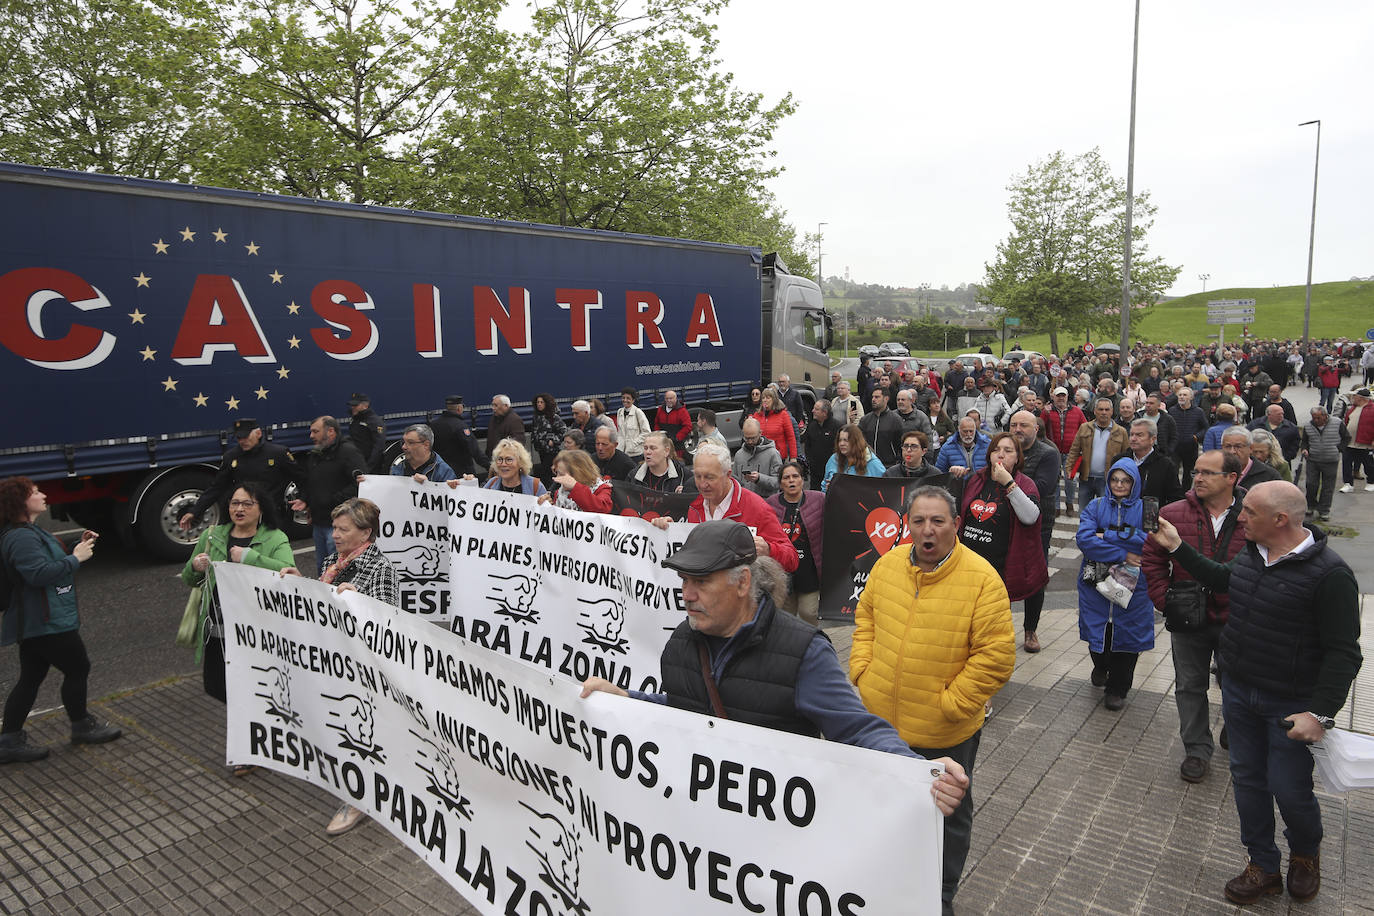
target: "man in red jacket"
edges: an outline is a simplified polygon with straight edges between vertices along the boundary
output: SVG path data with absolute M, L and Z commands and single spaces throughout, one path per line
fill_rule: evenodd
M 1221 563 L 1229 562 L 1245 546 L 1246 528 L 1240 517 L 1244 491 L 1236 487 L 1243 464 L 1238 456 L 1217 449 L 1200 454 L 1195 463 L 1193 488 L 1182 499 L 1164 506 L 1159 513 L 1177 529 L 1181 537 L 1199 551 Z M 1187 631 L 1172 628 L 1171 652 L 1175 669 L 1175 693 L 1185 757 L 1179 770 L 1182 780 L 1192 783 L 1201 782 L 1207 775 L 1214 746 L 1209 726 L 1208 680 L 1219 637 L 1229 611 L 1229 595 L 1205 591 L 1207 624 L 1202 629 Z M 1169 585 L 1194 579 L 1152 538 L 1147 538 L 1142 555 L 1142 568 L 1154 606 L 1163 612 Z
M 688 511 L 687 521 L 693 523 L 726 518 L 744 524 L 755 530 L 754 540 L 759 556 L 770 556 L 789 573 L 795 572 L 799 562 L 795 548 L 783 530 L 776 514 L 763 498 L 741 486 L 732 476 L 733 462 L 728 448 L 713 442 L 705 442 L 697 447 L 692 469 L 698 494 Z M 653 524 L 665 530 L 672 520 L 666 517 L 653 519 Z
M 1052 391 L 1052 402 L 1040 414 L 1045 426 L 1047 440 L 1057 448 L 1062 456 L 1066 456 L 1080 425 L 1087 422 L 1086 416 L 1079 407 L 1069 402 L 1068 390 L 1061 386 Z M 1077 490 L 1077 483 L 1065 460 L 1061 460 L 1061 476 L 1064 490 L 1066 511 L 1071 515 L 1074 511 L 1073 504 Z M 1054 504 L 1058 505 L 1057 495 Z
M 655 413 L 652 425 L 654 430 L 666 432 L 674 442 L 674 445 L 680 457 L 687 438 L 692 428 L 692 420 L 687 410 L 679 401 L 675 390 L 666 390 L 663 395 L 663 402 Z

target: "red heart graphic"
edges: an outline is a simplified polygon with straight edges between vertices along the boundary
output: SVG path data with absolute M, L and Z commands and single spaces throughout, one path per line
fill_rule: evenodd
M 970 503 L 969 508 L 974 518 L 980 522 L 985 521 L 992 517 L 996 513 L 996 502 L 988 502 L 981 499 L 976 499 Z
M 865 531 L 874 547 L 881 553 L 886 553 L 897 541 L 903 532 L 904 526 L 901 516 L 891 508 L 879 507 L 870 511 L 865 522 Z

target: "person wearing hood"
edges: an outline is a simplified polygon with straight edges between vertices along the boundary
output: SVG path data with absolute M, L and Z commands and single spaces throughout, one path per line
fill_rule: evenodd
M 1134 458 L 1128 455 L 1115 461 L 1107 476 L 1107 494 L 1095 498 L 1083 507 L 1075 541 L 1084 558 L 1078 581 L 1080 639 L 1088 643 L 1093 664 L 1091 679 L 1093 686 L 1105 688 L 1104 706 L 1112 712 L 1124 708 L 1139 653 L 1154 648 L 1154 611 L 1144 574 L 1139 576 L 1127 607 L 1121 608 L 1099 593 L 1089 569 L 1089 563 L 1118 564 L 1140 567 L 1146 534 L 1142 527 L 1141 478 Z
M 765 498 L 779 490 L 779 473 L 783 460 L 772 440 L 762 435 L 761 425 L 756 417 L 751 417 L 742 424 L 743 441 L 733 458 L 733 474 L 744 487 Z

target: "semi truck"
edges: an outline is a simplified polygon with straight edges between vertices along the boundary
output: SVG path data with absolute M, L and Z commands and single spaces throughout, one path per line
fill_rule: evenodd
M 732 431 L 749 388 L 786 371 L 809 408 L 828 379 L 832 322 L 816 285 L 759 248 L 369 206 L 0 163 L 0 202 L 7 217 L 0 229 L 0 367 L 7 392 L 0 476 L 26 475 L 44 490 L 55 517 L 101 530 L 165 559 L 185 558 L 202 527 L 219 520 L 213 509 L 189 532 L 177 520 L 211 482 L 238 419 L 255 418 L 269 438 L 295 451 L 309 448 L 308 425 L 319 415 L 337 415 L 346 427 L 350 394 L 367 393 L 393 441 L 407 425 L 432 417 L 454 393 L 479 406 L 504 393 L 527 421 L 536 392 L 552 392 L 566 418 L 571 400 L 598 396 L 617 406 L 622 387 L 638 388 L 646 413 L 672 388 L 689 407 L 716 409 Z M 468 416 L 480 433 L 490 413 L 484 406 Z

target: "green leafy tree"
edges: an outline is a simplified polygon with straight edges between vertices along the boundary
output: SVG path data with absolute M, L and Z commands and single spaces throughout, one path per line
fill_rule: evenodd
M 211 78 L 219 59 L 215 37 L 204 8 L 192 0 L 0 0 L 0 159 L 50 166 L 159 179 L 186 180 L 195 175 L 197 164 L 219 137 L 208 114 L 216 100 Z
M 229 102 L 224 112 L 229 140 L 204 167 L 206 175 L 224 184 L 360 203 L 405 205 L 434 197 L 418 155 L 442 114 L 450 126 L 461 125 L 488 104 L 486 71 L 501 59 L 506 40 L 494 23 L 500 0 L 218 0 L 222 40 L 232 65 L 224 75 Z M 449 135 L 450 142 L 462 142 L 463 133 Z
M 997 246 L 997 257 L 986 266 L 982 297 L 1030 326 L 1049 332 L 1053 352 L 1060 352 L 1059 332 L 1107 333 L 1119 327 L 1119 318 L 1104 313 L 1107 308 L 1120 307 L 1126 200 L 1124 182 L 1114 176 L 1096 148 L 1072 159 L 1060 151 L 1030 167 L 1007 188 L 1011 193 L 1008 210 L 1013 232 Z M 1182 270 L 1149 253 L 1145 240 L 1156 210 L 1145 192 L 1136 194 L 1133 207 L 1131 290 L 1133 303 L 1154 303 Z M 1141 316 L 1133 309 L 1132 322 Z
M 426 145 L 426 158 L 447 192 L 436 204 L 444 208 L 570 226 L 752 244 L 781 252 L 794 273 L 810 272 L 810 256 L 764 184 L 777 173 L 768 145 L 779 122 L 795 108 L 790 96 L 770 106 L 759 95 L 738 90 L 716 56 L 713 19 L 724 0 L 549 0 L 534 7 L 531 32 L 517 43 L 505 67 L 493 77 L 493 101 L 472 124 L 459 113 L 444 115 L 445 127 Z

